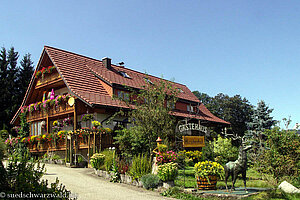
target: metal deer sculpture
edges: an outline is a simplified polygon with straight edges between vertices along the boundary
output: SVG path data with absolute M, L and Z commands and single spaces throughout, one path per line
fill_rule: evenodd
M 234 185 L 239 174 L 241 174 L 244 182 L 245 190 L 246 191 L 247 191 L 246 186 L 246 179 L 247 161 L 247 152 L 252 146 L 250 145 L 246 146 L 246 140 L 245 142 L 243 137 L 242 140 L 242 144 L 239 149 L 239 153 L 238 158 L 235 162 L 231 161 L 227 163 L 226 164 L 224 168 L 225 172 L 225 179 L 226 189 L 228 192 L 227 181 L 230 175 L 232 178 L 232 186 L 231 190 L 233 190 L 235 189 Z

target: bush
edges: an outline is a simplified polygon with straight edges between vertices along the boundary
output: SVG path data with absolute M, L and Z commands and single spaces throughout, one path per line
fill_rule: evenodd
M 185 151 L 180 151 L 178 154 L 178 155 L 180 158 L 180 160 L 184 160 L 185 164 L 189 165 L 187 166 L 192 166 L 196 163 L 200 161 L 201 161 L 202 157 L 202 152 L 197 150 L 193 151 L 189 151 L 183 150 Z
M 132 158 L 134 155 L 138 155 L 140 153 L 145 153 L 149 151 L 149 144 L 147 141 L 147 135 L 144 134 L 139 126 L 135 126 L 128 129 L 125 129 L 117 130 L 117 136 L 114 137 L 115 143 L 116 144 L 117 144 L 122 156 L 124 157 L 128 157 Z
M 61 159 L 61 157 L 59 155 L 55 154 L 52 156 L 52 160 L 55 161 L 57 161 Z
M 58 185 L 60 184 L 57 178 L 55 183 L 51 183 L 51 186 L 49 187 L 48 181 L 42 180 L 41 179 L 45 171 L 44 165 L 40 165 L 40 162 L 35 162 L 29 161 L 29 156 L 25 155 L 20 162 L 17 162 L 18 159 L 15 157 L 10 161 L 7 168 L 3 168 L 3 165 L 0 165 L 1 170 L 0 177 L 0 184 L 1 191 L 7 193 L 5 194 L 27 193 L 31 192 L 32 193 L 48 194 L 57 195 L 63 195 L 67 196 L 64 199 L 69 199 L 68 196 L 70 196 L 70 191 L 66 190 L 62 184 Z M 63 199 L 61 198 L 53 198 L 56 199 Z
M 107 172 L 108 172 L 112 170 L 113 159 L 114 155 L 113 157 L 113 151 L 111 150 L 105 150 L 100 153 L 102 154 L 105 156 L 104 163 L 104 167 Z M 102 167 L 101 169 L 103 169 Z
M 176 162 L 178 157 L 178 156 L 175 152 L 171 151 L 166 151 L 168 152 L 159 152 L 157 155 L 157 165 L 160 165 L 166 163 L 172 162 Z
M 118 159 L 117 161 L 118 169 L 120 174 L 126 174 L 128 172 L 129 168 L 129 162 L 127 160 L 123 159 Z
M 129 173 L 133 178 L 134 179 L 138 179 L 142 177 L 142 176 L 147 174 L 151 172 L 152 167 L 152 163 L 148 156 L 141 154 L 139 154 L 133 158 L 132 164 L 130 168 Z
M 280 130 L 278 127 L 271 130 L 268 130 L 265 132 L 268 137 L 266 142 L 268 147 L 260 157 L 255 165 L 260 172 L 264 172 L 272 175 L 277 181 L 281 181 L 281 179 L 287 179 L 297 185 L 300 185 L 300 170 L 299 172 L 300 166 L 300 135 L 293 131 L 288 131 Z
M 225 165 L 227 162 L 236 160 L 238 156 L 239 151 L 237 147 L 233 146 L 231 142 L 231 139 L 223 138 L 219 135 L 217 139 L 214 139 L 213 146 L 213 150 L 215 158 L 215 161 L 223 165 Z
M 4 157 L 6 152 L 6 146 L 3 139 L 0 137 L 0 159 L 1 161 Z
M 0 137 L 4 139 L 7 139 L 9 136 L 9 132 L 6 130 L 0 130 Z
M 178 175 L 178 167 L 177 163 L 169 162 L 171 163 L 166 163 L 159 166 L 158 167 L 158 177 L 163 181 L 174 181 Z
M 99 170 L 104 163 L 105 157 L 105 155 L 104 154 L 96 153 L 97 154 L 93 154 L 93 156 L 91 158 L 91 163 L 92 167 L 98 170 Z
M 160 144 L 159 146 L 158 144 L 158 151 L 161 152 L 166 152 L 168 150 L 168 146 L 164 144 Z
M 156 188 L 158 185 L 160 180 L 158 176 L 153 174 L 148 174 L 143 176 L 142 176 L 141 180 L 143 184 L 143 186 L 145 189 Z

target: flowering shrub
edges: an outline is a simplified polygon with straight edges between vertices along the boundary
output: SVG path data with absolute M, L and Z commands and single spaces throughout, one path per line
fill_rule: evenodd
M 209 176 L 211 175 L 215 175 L 220 178 L 224 178 L 224 168 L 219 163 L 210 161 L 202 161 L 204 162 L 199 162 L 195 164 L 194 168 L 195 172 L 195 176 L 201 178 L 207 178 L 209 182 Z
M 16 145 L 17 144 L 18 144 L 20 138 L 16 137 L 11 139 L 6 139 L 5 144 L 9 146 L 13 146 L 12 147 Z
M 98 170 L 99 170 L 102 165 L 104 164 L 105 156 L 106 155 L 99 153 L 95 153 L 97 154 L 93 154 L 93 156 L 91 158 L 91 163 L 92 167 Z
M 176 162 L 176 161 L 178 157 L 178 156 L 175 152 L 171 151 L 166 151 L 168 152 L 158 152 L 157 157 L 157 165 L 160 165 L 166 163 L 172 162 Z
M 169 162 L 171 163 L 166 163 L 159 166 L 158 167 L 158 177 L 163 181 L 174 181 L 176 178 L 178 174 L 178 167 L 177 163 Z
M 201 161 L 202 156 L 202 152 L 197 150 L 195 151 L 189 151 L 183 150 L 185 151 L 181 151 L 178 153 L 179 155 L 180 156 L 187 159 L 191 159 L 194 163 L 198 163 L 197 162 Z

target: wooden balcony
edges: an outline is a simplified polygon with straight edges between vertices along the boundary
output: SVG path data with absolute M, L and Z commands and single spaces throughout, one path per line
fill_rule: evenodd
M 48 113 L 48 117 L 54 117 L 59 116 L 65 114 L 70 114 L 74 112 L 74 106 L 70 107 L 68 103 L 64 102 L 63 101 L 60 105 L 56 105 L 52 106 L 46 110 L 32 111 L 32 112 L 28 114 L 27 119 L 28 122 L 36 121 L 46 119 Z
M 58 73 L 59 72 L 54 72 L 50 74 L 47 74 L 43 77 L 45 78 L 39 77 L 36 84 L 35 89 L 37 89 L 47 86 L 51 86 L 51 87 L 63 84 L 63 80 L 62 79 Z
M 39 144 L 37 143 L 31 144 L 33 143 L 29 144 L 28 145 L 30 152 L 45 152 L 49 150 L 49 151 L 53 151 L 66 150 L 66 148 L 65 139 L 61 139 L 63 140 L 58 140 L 55 144 L 52 142 L 44 142 Z

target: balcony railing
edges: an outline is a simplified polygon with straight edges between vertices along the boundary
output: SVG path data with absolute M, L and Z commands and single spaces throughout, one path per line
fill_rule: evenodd
M 74 106 L 71 107 L 68 103 L 62 103 L 59 105 L 54 105 L 49 107 L 49 108 L 38 110 L 33 111 L 28 114 L 27 120 L 28 122 L 40 120 L 45 119 L 47 116 L 48 113 L 48 117 L 58 116 L 64 114 L 66 114 L 74 112 Z
M 53 74 L 48 74 L 43 77 L 45 78 L 39 77 L 39 78 L 36 85 L 36 88 L 38 88 L 48 84 L 54 83 L 58 81 L 62 80 L 59 74 L 57 73 L 51 73 Z
M 30 152 L 40 152 L 49 151 L 66 150 L 66 146 L 65 139 L 61 139 L 63 140 L 59 140 L 55 143 L 51 141 L 43 142 L 39 143 L 37 142 L 28 144 L 28 145 Z

